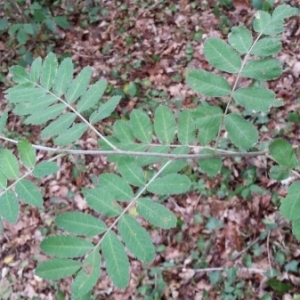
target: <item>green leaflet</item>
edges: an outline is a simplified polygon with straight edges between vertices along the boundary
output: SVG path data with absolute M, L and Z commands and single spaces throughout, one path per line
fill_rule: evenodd
M 137 157 L 136 162 L 137 160 L 138 165 L 142 167 L 145 166 L 159 162 L 163 160 L 161 157 Z M 165 145 L 161 146 L 155 146 L 149 149 L 148 152 L 157 153 L 168 153 L 169 149 L 169 146 Z
M 208 96 L 217 97 L 225 96 L 230 94 L 230 90 L 231 90 L 229 83 L 222 77 L 203 70 L 193 70 L 188 72 L 186 80 L 189 87 L 195 91 Z
M 13 153 L 6 149 L 0 149 L 0 168 L 4 175 L 9 179 L 18 179 L 19 177 L 19 164 L 18 160 Z
M 30 116 L 25 119 L 24 124 L 28 125 L 31 124 L 36 125 L 40 125 L 47 122 L 48 121 L 54 119 L 58 116 L 64 111 L 65 107 L 65 105 L 63 104 L 54 104 L 40 111 L 36 112 Z
M 145 184 L 145 180 L 143 171 L 134 158 L 128 157 L 120 157 L 118 160 L 118 171 L 127 182 L 135 186 L 142 186 Z
M 132 132 L 135 138 L 139 140 L 144 143 L 148 144 L 151 143 L 152 139 L 153 130 L 150 118 L 149 117 L 146 113 L 141 110 L 134 109 L 131 113 L 130 116 L 130 124 Z
M 62 229 L 71 233 L 78 235 L 91 236 L 95 236 L 100 234 L 104 232 L 107 228 L 107 227 L 103 221 L 88 214 L 80 212 L 66 212 L 58 215 L 55 219 L 55 224 Z
M 186 165 L 186 159 L 175 159 L 177 160 L 173 160 L 161 173 L 161 175 L 164 175 L 172 173 L 176 173 L 183 169 Z M 179 146 L 181 147 L 177 147 L 172 151 L 170 152 L 173 154 L 188 154 L 189 152 L 189 148 L 185 146 Z M 167 163 L 168 161 L 168 159 L 164 159 L 162 163 L 163 165 Z
M 20 199 L 24 202 L 28 204 L 32 205 L 36 207 L 41 207 L 43 204 L 43 198 L 41 193 L 39 189 L 35 184 L 28 180 L 24 179 L 21 179 L 16 185 L 15 191 Z
M 298 181 L 291 184 L 291 185 L 288 189 L 288 196 L 281 200 L 280 211 L 283 216 L 287 219 L 291 221 L 294 221 L 299 219 L 300 204 L 300 181 Z
M 74 113 L 68 112 L 60 116 L 54 121 L 52 122 L 42 130 L 41 134 L 41 138 L 45 139 L 46 138 L 53 137 L 61 133 L 69 128 L 74 121 L 76 117 L 76 114 Z
M 13 81 L 20 84 L 30 82 L 30 80 L 28 74 L 24 68 L 20 66 L 14 66 L 9 68 L 9 73 L 12 74 L 13 77 Z
M 230 45 L 240 53 L 242 54 L 246 54 L 249 50 L 252 44 L 253 40 L 251 32 L 245 27 L 243 26 L 238 26 L 236 27 L 232 27 L 231 32 L 228 36 L 228 38 Z
M 20 208 L 18 200 L 14 193 L 10 191 L 5 191 L 7 192 L 2 193 L 0 197 L 0 216 L 6 220 L 11 223 L 16 223 L 18 219 Z
M 17 145 L 18 149 L 23 165 L 29 168 L 33 168 L 35 166 L 36 160 L 36 152 L 32 145 L 26 140 L 25 139 L 21 139 L 18 143 Z
M 178 132 L 177 134 L 179 142 L 184 145 L 188 145 L 193 144 L 196 138 L 196 129 L 194 123 L 192 111 L 188 109 L 184 110 L 180 114 L 178 122 Z
M 93 244 L 83 239 L 77 237 L 71 236 L 60 235 L 51 236 L 46 238 L 41 242 L 40 246 L 42 251 L 47 254 L 53 256 L 60 258 L 71 258 L 80 257 L 84 255 L 89 251 L 93 249 Z
M 155 226 L 156 226 L 163 229 L 169 229 L 175 227 L 177 223 L 177 219 L 173 213 L 167 208 L 163 205 L 158 203 L 156 203 L 148 198 L 140 198 L 136 201 L 137 205 L 137 211 L 139 214 L 141 216 Z
M 275 99 L 276 94 L 272 91 L 264 88 L 254 87 L 249 87 L 247 88 L 241 88 L 234 91 L 233 96 L 234 100 L 239 104 L 249 110 L 253 110 L 258 112 L 260 111 L 264 112 L 268 112 L 273 104 L 275 107 L 277 101 Z
M 94 250 L 89 255 L 84 261 L 82 270 L 77 274 L 74 281 L 73 280 L 72 289 L 72 294 L 77 297 L 79 297 L 83 296 L 89 292 L 96 284 L 101 274 L 101 266 L 100 255 L 98 251 Z
M 225 127 L 228 132 L 229 137 L 233 144 L 238 147 L 242 149 L 246 149 L 246 150 L 252 147 L 258 140 L 258 134 L 257 129 L 253 126 L 254 125 L 240 116 L 234 113 L 232 113 L 225 116 Z
M 118 223 L 118 230 L 126 246 L 134 256 L 136 256 L 139 260 L 144 261 L 150 263 L 154 260 L 155 254 L 155 248 L 152 242 L 151 238 L 149 234 L 132 216 L 128 215 L 123 215 Z
M 254 44 L 253 48 L 252 48 L 250 53 L 254 55 L 263 56 L 270 56 L 279 53 L 281 50 L 282 45 L 280 39 L 278 38 L 266 37 L 261 39 L 255 44 Z
M 29 101 L 27 102 L 35 101 L 36 99 L 41 97 L 45 95 L 46 93 L 46 91 L 40 88 L 26 87 L 27 88 L 19 89 L 12 89 L 11 91 L 7 91 L 6 98 L 11 103 L 17 103 L 24 102 Z
M 7 179 L 6 177 L 1 170 L 0 168 L 0 190 L 3 189 L 5 189 L 7 186 Z
M 93 113 L 90 117 L 90 121 L 91 123 L 95 123 L 108 117 L 109 117 L 116 108 L 118 105 L 122 97 L 117 95 L 110 98 L 108 101 L 101 105 L 99 109 Z
M 88 204 L 91 208 L 100 213 L 108 217 L 112 217 L 116 216 L 120 214 L 122 210 L 120 206 L 116 201 L 114 196 L 104 189 L 100 188 L 88 189 L 85 188 L 82 190 Z
M 77 104 L 77 111 L 80 112 L 86 111 L 96 105 L 103 95 L 107 86 L 107 81 L 103 79 L 98 81 L 89 88 L 81 97 Z
M 172 194 L 170 195 L 186 193 L 190 188 L 191 184 L 191 183 L 190 179 L 185 175 L 177 174 L 169 174 L 165 176 L 160 178 L 155 179 L 148 187 L 147 190 L 150 192 L 160 195 L 167 195 Z
M 124 246 L 119 240 L 116 235 L 113 231 L 109 231 L 106 235 L 102 242 L 101 247 L 102 252 L 104 257 L 107 272 L 109 276 L 113 282 L 118 288 L 123 289 L 127 287 L 129 280 L 129 263 L 128 258 L 126 254 Z
M 289 168 L 293 168 L 295 167 L 297 163 L 297 159 L 293 149 L 292 145 L 285 140 L 283 139 L 275 139 L 270 145 L 270 153 L 271 155 L 277 163 L 283 167 Z
M 40 263 L 35 270 L 35 274 L 40 277 L 44 279 L 51 280 L 56 280 L 67 277 L 72 275 L 76 272 L 81 268 L 81 264 L 80 262 L 69 259 L 53 259 Z
M 0 118 L 0 134 L 1 134 L 7 122 L 8 114 L 7 112 L 3 112 L 3 113 Z
M 56 55 L 50 52 L 46 57 L 44 60 L 41 72 L 40 81 L 41 86 L 46 90 L 48 91 L 49 90 L 52 88 L 54 79 L 57 71 L 58 65 Z
M 117 120 L 114 124 L 113 128 L 114 134 L 114 136 L 118 138 L 121 142 L 124 142 L 133 144 L 134 142 L 134 138 L 130 125 L 128 121 L 121 120 Z
M 208 176 L 213 177 L 217 175 L 221 170 L 222 166 L 222 159 L 218 157 L 214 157 L 216 158 L 200 159 L 199 161 L 199 165 L 202 171 L 208 175 Z M 202 149 L 200 152 L 200 154 L 213 154 L 214 152 L 213 150 L 207 149 Z
M 61 134 L 54 139 L 54 143 L 57 145 L 63 146 L 68 145 L 76 141 L 84 134 L 88 127 L 88 125 L 84 123 L 76 123 L 70 128 L 61 133 Z
M 37 83 L 41 73 L 42 67 L 42 61 L 41 57 L 37 57 L 32 63 L 30 68 L 29 77 L 32 82 Z
M 59 168 L 56 163 L 52 162 L 49 162 L 45 161 L 47 162 L 42 162 L 37 165 L 36 166 L 33 171 L 32 173 L 34 177 L 39 178 L 41 178 L 48 175 L 55 173 L 59 170 Z
M 67 90 L 69 86 L 71 81 L 72 81 L 74 69 L 72 61 L 70 58 L 65 58 L 61 63 L 58 68 L 55 78 L 53 88 L 53 92 L 59 97 L 63 95 Z
M 104 189 L 111 193 L 115 198 L 116 200 L 123 201 L 129 201 L 133 199 L 134 195 L 131 188 L 128 184 L 124 179 L 117 175 L 108 173 L 104 173 L 99 176 L 99 186 Z
M 224 71 L 230 73 L 238 73 L 241 67 L 241 59 L 237 52 L 230 46 L 222 40 L 217 38 L 207 38 L 204 43 L 204 53 L 205 57 L 210 64 L 219 70 Z
M 155 133 L 162 143 L 166 144 L 170 144 L 173 142 L 175 135 L 176 125 L 174 116 L 171 110 L 166 106 L 161 105 L 155 110 L 154 119 L 154 129 Z
M 68 87 L 65 97 L 67 101 L 69 104 L 73 103 L 81 96 L 85 93 L 89 84 L 91 77 L 92 72 L 90 67 L 89 66 L 85 67 L 84 67 L 74 80 L 71 83 Z

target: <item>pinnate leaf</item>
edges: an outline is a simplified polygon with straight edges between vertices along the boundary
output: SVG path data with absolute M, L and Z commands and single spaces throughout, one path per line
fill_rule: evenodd
M 169 174 L 163 177 L 159 178 L 158 178 L 151 182 L 147 189 L 150 192 L 155 193 L 160 195 L 179 194 L 185 193 L 190 189 L 191 183 L 190 179 L 185 175 L 177 174 Z
M 84 188 L 83 193 L 89 206 L 96 211 L 108 217 L 112 217 L 116 216 L 120 214 L 122 210 L 120 206 L 116 201 L 114 196 L 108 191 L 104 189 L 100 188 L 88 189 Z
M 18 200 L 14 193 L 10 191 L 5 191 L 7 192 L 2 193 L 0 197 L 0 216 L 4 219 L 11 223 L 16 223 L 18 219 L 20 208 Z
M 33 168 L 35 166 L 36 158 L 36 152 L 32 145 L 26 140 L 25 139 L 21 139 L 18 143 L 17 145 L 18 149 L 23 165 L 29 168 Z
M 122 201 L 127 201 L 131 200 L 134 196 L 134 195 L 131 188 L 125 180 L 116 174 L 105 173 L 100 175 L 99 180 L 99 184 L 101 188 L 105 189 L 113 195 L 117 200 Z
M 94 252 L 93 250 L 85 260 L 83 264 L 83 268 L 76 276 L 74 281 L 72 285 L 72 293 L 76 298 L 86 295 L 95 285 L 100 277 L 101 273 L 101 265 L 100 256 L 99 252 L 95 250 Z
M 175 227 L 177 223 L 177 219 L 173 213 L 167 208 L 163 205 L 158 203 L 156 203 L 148 198 L 141 198 L 137 200 L 137 211 L 139 214 L 141 216 L 155 226 L 156 226 L 163 229 L 169 229 Z
M 225 127 L 228 132 L 229 137 L 233 144 L 238 147 L 246 150 L 252 147 L 258 140 L 258 133 L 256 129 L 253 125 L 253 124 L 246 120 L 240 116 L 234 113 L 230 113 L 232 114 L 228 114 L 225 118 Z
M 283 139 L 275 139 L 270 145 L 270 153 L 277 163 L 282 166 L 288 168 L 293 168 L 295 167 L 297 163 L 297 159 L 295 154 L 293 148 L 290 143 Z
M 175 120 L 174 116 L 171 110 L 167 106 L 161 105 L 155 110 L 154 121 L 154 129 L 155 133 L 160 140 L 161 141 L 165 144 L 170 144 L 174 141 L 176 127 Z
M 231 89 L 229 83 L 222 77 L 203 70 L 193 70 L 188 72 L 187 77 L 187 83 L 191 89 L 207 96 L 218 97 L 225 96 L 229 94 Z
M 155 254 L 155 249 L 150 236 L 146 230 L 130 215 L 123 215 L 119 221 L 118 226 L 118 230 L 126 246 L 134 256 L 136 256 L 139 260 L 144 261 L 150 263 L 153 261 Z
M 0 168 L 4 175 L 9 179 L 18 179 L 19 177 L 19 164 L 18 160 L 12 152 L 7 149 L 0 149 Z
M 36 207 L 41 207 L 43 204 L 43 198 L 41 193 L 39 189 L 35 184 L 28 180 L 24 179 L 21 179 L 16 185 L 16 186 L 15 190 L 19 198 L 24 202 L 28 204 L 32 205 Z
M 230 73 L 238 73 L 240 69 L 241 65 L 241 59 L 237 52 L 230 46 L 222 40 L 218 38 L 207 38 L 204 44 L 204 54 L 207 60 L 211 65 L 220 70 Z
M 80 212 L 67 212 L 60 214 L 56 217 L 55 222 L 57 226 L 64 230 L 77 235 L 91 236 L 95 236 L 100 234 L 104 232 L 107 228 L 103 221 L 88 214 Z
M 56 236 L 51 236 L 44 239 L 40 244 L 41 250 L 45 253 L 49 255 L 55 256 L 59 258 L 67 258 L 80 257 L 84 255 L 94 247 L 92 243 L 83 239 L 74 236 L 54 235 Z
M 53 259 L 40 263 L 35 270 L 36 275 L 44 279 L 51 280 L 56 280 L 67 277 L 72 275 L 79 270 L 81 266 L 80 262 L 69 259 Z
M 108 275 L 112 280 L 113 282 L 118 288 L 123 289 L 128 285 L 129 279 L 129 263 L 127 255 L 125 251 L 124 245 L 120 242 L 115 233 L 109 230 L 105 236 L 102 242 L 101 247 L 105 262 Z
M 231 29 L 231 33 L 229 34 L 228 38 L 230 45 L 240 53 L 242 54 L 246 54 L 249 50 L 252 44 L 253 39 L 251 33 L 246 27 L 242 26 L 236 26 Z

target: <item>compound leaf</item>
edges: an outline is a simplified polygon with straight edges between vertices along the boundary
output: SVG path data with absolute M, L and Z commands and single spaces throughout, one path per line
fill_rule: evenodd
M 162 143 L 167 144 L 171 144 L 173 141 L 175 136 L 176 126 L 175 119 L 173 114 L 171 110 L 167 106 L 161 105 L 155 110 L 154 119 L 154 129 L 155 133 Z
M 54 93 L 59 97 L 64 94 L 67 90 L 73 77 L 74 67 L 71 59 L 69 58 L 65 58 L 61 63 L 58 68 L 55 78 L 53 88 Z
M 69 112 L 66 113 L 60 116 L 56 120 L 52 122 L 46 127 L 42 130 L 41 135 L 41 136 L 43 139 L 55 136 L 59 134 L 69 128 L 74 121 L 76 117 L 76 114 Z
M 49 255 L 58 257 L 59 258 L 67 258 L 80 257 L 84 255 L 94 247 L 92 243 L 83 239 L 72 236 L 57 235 L 51 236 L 46 238 L 41 242 L 40 247 L 43 252 Z
M 55 224 L 62 229 L 71 233 L 78 235 L 91 236 L 95 236 L 100 234 L 104 232 L 107 228 L 107 227 L 103 221 L 88 214 L 80 212 L 66 212 L 58 215 L 55 219 Z
M 249 50 L 252 44 L 253 40 L 252 34 L 251 33 L 246 27 L 242 26 L 236 26 L 231 29 L 231 33 L 229 34 L 228 38 L 230 45 L 240 53 L 242 54 L 246 54 Z
M 234 100 L 240 105 L 244 107 L 249 110 L 253 110 L 258 112 L 260 111 L 264 112 L 268 112 L 271 106 L 275 104 L 275 106 L 277 101 L 275 99 L 276 94 L 272 91 L 264 88 L 256 87 L 250 87 L 246 88 L 241 88 L 234 91 L 233 96 Z
M 90 121 L 91 123 L 95 123 L 108 117 L 109 117 L 116 108 L 118 105 L 122 97 L 118 95 L 111 97 L 108 101 L 101 105 L 99 109 L 93 113 L 92 114 L 90 117 Z
M 72 143 L 78 140 L 84 133 L 87 130 L 88 126 L 87 124 L 83 123 L 76 123 L 70 128 L 61 133 L 61 134 L 54 139 L 54 144 L 62 146 L 71 144 Z
M 98 81 L 89 88 L 81 97 L 77 104 L 77 111 L 80 112 L 86 111 L 96 105 L 103 95 L 107 86 L 107 81 L 103 79 Z
M 7 149 L 0 149 L 0 168 L 4 175 L 9 179 L 18 179 L 19 177 L 19 164 L 18 160 L 12 152 Z
M 47 91 L 51 89 L 54 81 L 55 76 L 57 71 L 58 65 L 57 59 L 55 54 L 50 52 L 46 57 L 44 60 L 41 72 L 40 81 L 41 86 L 47 90 Z
M 20 208 L 18 200 L 14 193 L 10 191 L 5 191 L 7 192 L 2 193 L 0 197 L 0 216 L 6 220 L 11 223 L 16 223 L 18 219 Z
M 191 110 L 185 109 L 187 110 L 182 111 L 180 114 L 178 122 L 178 134 L 177 132 L 178 139 L 182 145 L 188 145 L 192 144 L 195 140 L 196 136 L 196 129 L 194 124 L 193 115 Z
M 101 247 L 105 262 L 108 275 L 112 280 L 113 282 L 118 288 L 123 289 L 128 285 L 129 279 L 129 263 L 124 246 L 119 240 L 114 232 L 109 231 L 105 236 L 102 242 Z
M 185 193 L 190 189 L 191 183 L 190 179 L 185 175 L 177 174 L 169 174 L 165 176 L 160 178 L 155 179 L 154 181 L 150 183 L 147 189 L 149 192 L 154 193 L 159 195 L 180 194 Z
M 275 59 L 269 58 L 265 59 L 250 61 L 246 64 L 242 71 L 242 75 L 246 77 L 264 81 L 271 80 L 278 78 L 282 73 L 281 62 Z
M 204 44 L 204 53 L 205 57 L 210 64 L 214 67 L 220 70 L 230 73 L 238 73 L 241 67 L 241 59 L 237 52 L 224 41 L 218 38 L 207 38 Z
M 144 261 L 150 263 L 154 260 L 155 254 L 155 248 L 152 242 L 151 238 L 149 234 L 132 216 L 128 215 L 123 215 L 118 223 L 118 230 L 126 246 L 134 256 L 136 256 L 139 260 Z
M 93 250 L 85 260 L 83 264 L 83 268 L 76 276 L 74 282 L 73 280 L 72 289 L 72 294 L 77 297 L 80 297 L 86 295 L 96 284 L 101 274 L 101 265 L 100 256 L 99 252 L 95 250 L 94 252 Z
M 114 197 L 110 192 L 105 190 L 105 189 L 100 188 L 88 189 L 85 188 L 82 190 L 88 204 L 91 208 L 100 213 L 108 217 L 112 217 L 116 216 L 120 214 L 122 210 L 120 206 L 116 201 Z
M 40 277 L 44 279 L 51 280 L 56 280 L 67 277 L 72 275 L 79 270 L 82 266 L 80 262 L 69 259 L 53 259 L 45 261 L 39 264 L 35 270 L 35 274 Z
M 130 124 L 134 137 L 142 142 L 147 143 L 151 143 L 153 130 L 151 122 L 149 116 L 144 112 L 140 110 L 135 109 L 131 112 L 130 117 Z
M 270 153 L 277 163 L 282 166 L 288 168 L 293 168 L 295 167 L 297 163 L 297 159 L 292 146 L 290 143 L 283 139 L 275 139 L 270 145 Z
M 18 143 L 17 145 L 18 149 L 23 165 L 29 168 L 33 168 L 35 166 L 36 160 L 36 152 L 32 145 L 27 140 L 23 139 L 21 139 Z
M 246 120 L 240 116 L 234 113 L 232 113 L 225 116 L 225 127 L 228 132 L 229 137 L 233 144 L 238 147 L 246 150 L 252 147 L 258 140 L 258 133 L 256 129 L 253 125 L 253 124 Z
M 105 189 L 111 193 L 115 198 L 116 199 L 120 201 L 127 201 L 131 200 L 134 196 L 134 195 L 131 188 L 125 180 L 119 176 L 115 174 L 108 173 L 104 173 L 99 176 L 99 184 L 101 188 Z
M 188 72 L 186 80 L 189 87 L 195 91 L 205 95 L 208 96 L 217 97 L 229 95 L 231 89 L 229 83 L 222 77 L 203 70 L 193 70 Z
M 137 200 L 137 211 L 139 214 L 141 216 L 155 226 L 156 226 L 163 229 L 168 229 L 173 228 L 175 227 L 177 223 L 177 219 L 173 213 L 167 208 L 165 206 L 155 202 L 148 198 L 141 198 Z
M 43 204 L 43 199 L 42 195 L 40 191 L 36 185 L 30 181 L 25 179 L 21 179 L 16 185 L 15 191 L 20 199 L 24 202 L 33 206 L 37 207 L 41 207 Z
M 88 66 L 83 68 L 77 76 L 71 83 L 69 86 L 65 95 L 66 101 L 70 104 L 74 102 L 81 96 L 85 93 L 89 84 L 91 77 L 92 72 L 90 67 Z

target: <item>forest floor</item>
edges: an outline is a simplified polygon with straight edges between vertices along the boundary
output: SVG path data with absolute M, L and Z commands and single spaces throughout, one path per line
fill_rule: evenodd
M 299 265 L 300 261 L 300 246 L 291 233 L 289 225 L 279 218 L 278 209 L 280 201 L 287 193 L 287 185 L 270 180 L 265 161 L 257 159 L 238 161 L 225 159 L 223 173 L 212 179 L 192 169 L 196 191 L 183 195 L 165 199 L 165 204 L 180 218 L 177 228 L 167 231 L 149 229 L 158 252 L 152 265 L 145 265 L 131 258 L 131 277 L 129 286 L 124 290 L 116 290 L 104 270 L 93 292 L 97 299 L 184 299 L 260 299 L 265 295 L 265 299 L 299 299 L 300 283 Z M 30 46 L 34 57 L 45 56 L 47 45 L 58 55 L 70 55 L 76 66 L 77 71 L 88 65 L 93 68 L 93 81 L 105 77 L 111 85 L 111 94 L 120 94 L 124 96 L 117 114 L 125 118 L 133 108 L 140 107 L 152 112 L 162 102 L 175 110 L 194 107 L 204 98 L 191 91 L 185 82 L 185 71 L 196 68 L 211 70 L 203 55 L 203 42 L 206 37 L 217 37 L 225 39 L 232 26 L 243 25 L 250 28 L 255 12 L 246 0 L 233 1 L 233 7 L 216 6 L 217 1 L 190 2 L 186 0 L 176 1 L 158 1 L 142 6 L 143 2 L 125 1 L 120 4 L 116 1 L 104 1 L 100 10 L 102 14 L 100 20 L 83 29 L 81 15 L 70 15 L 71 30 L 59 30 L 59 39 L 36 42 Z M 69 295 L 71 279 L 54 282 L 47 281 L 35 276 L 34 271 L 38 261 L 46 258 L 39 249 L 39 244 L 45 235 L 55 232 L 54 218 L 57 212 L 79 209 L 87 212 L 86 203 L 80 191 L 81 187 L 90 185 L 90 177 L 110 168 L 105 158 L 91 157 L 76 159 L 78 169 L 74 169 L 70 160 L 66 158 L 59 161 L 60 171 L 56 176 L 48 178 L 42 182 L 45 199 L 44 208 L 39 210 L 22 205 L 22 213 L 16 225 L 4 224 L 4 235 L 0 239 L 0 267 L 2 274 L 0 281 L 0 299 L 70 299 Z M 284 107 L 273 109 L 270 114 L 259 117 L 256 124 L 260 129 L 261 139 L 267 141 L 281 135 L 295 145 L 300 145 L 300 123 L 292 119 L 299 110 L 300 98 L 300 40 L 299 17 L 288 19 L 282 38 L 283 48 L 277 58 L 283 63 L 284 71 L 280 79 L 269 82 L 268 86 L 284 101 Z M 38 136 L 41 129 L 36 126 L 29 129 L 22 126 L 18 118 L 10 114 L 8 128 L 16 134 L 27 136 L 32 143 L 39 144 Z M 17 62 L 17 52 L 6 49 L 5 41 L 0 38 L 1 64 L 8 67 Z M 86 135 L 79 144 L 86 149 L 94 149 L 96 145 L 95 137 Z M 7 109 L 3 93 L 8 86 L 8 82 L 1 83 L 0 110 Z M 113 123 L 115 118 L 110 118 L 98 126 L 104 133 Z M 265 272 L 272 267 L 277 274 L 271 282 Z M 237 277 L 230 283 L 230 269 L 237 266 Z M 226 298 L 223 291 L 226 284 L 231 288 Z M 292 0 L 288 3 L 295 6 L 299 4 L 297 0 Z M 39 160 L 49 154 L 39 153 Z M 87 166 L 86 170 L 80 168 L 81 164 Z M 4 288 L 8 296 L 4 298 Z

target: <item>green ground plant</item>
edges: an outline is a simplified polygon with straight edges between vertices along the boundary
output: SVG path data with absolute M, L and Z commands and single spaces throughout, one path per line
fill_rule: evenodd
M 225 109 L 199 101 L 197 108 L 174 112 L 167 105 L 159 105 L 151 118 L 143 109 L 134 109 L 127 119 L 119 119 L 114 123 L 112 135 L 104 135 L 96 128 L 96 124 L 111 116 L 122 98 L 117 94 L 105 101 L 86 118 L 82 116 L 99 102 L 108 86 L 103 78 L 90 86 L 92 72 L 90 67 L 83 68 L 77 76 L 73 78 L 74 67 L 70 58 L 66 58 L 59 64 L 55 54 L 49 53 L 44 60 L 36 57 L 29 71 L 18 65 L 9 69 L 15 85 L 6 90 L 6 98 L 14 113 L 20 117 L 24 125 L 44 126 L 39 137 L 43 140 L 53 140 L 53 148 L 32 144 L 27 139 L 14 140 L 7 137 L 9 133 L 6 128 L 8 112 L 2 113 L 0 120 L 0 139 L 17 145 L 17 154 L 7 147 L 0 147 L 0 211 L 1 221 L 16 223 L 20 214 L 20 201 L 35 207 L 43 207 L 43 197 L 39 185 L 40 178 L 56 173 L 59 169 L 56 160 L 61 157 L 71 155 L 105 155 L 110 163 L 115 165 L 115 172 L 105 172 L 98 177 L 92 188 L 81 188 L 89 208 L 94 211 L 96 216 L 77 211 L 64 212 L 57 215 L 55 225 L 65 233 L 50 235 L 41 242 L 41 250 L 52 258 L 39 264 L 35 274 L 45 279 L 56 280 L 70 276 L 74 277 L 71 289 L 74 300 L 89 294 L 99 279 L 103 265 L 116 287 L 123 289 L 128 286 L 130 275 L 129 254 L 148 265 L 154 260 L 155 250 L 150 235 L 139 223 L 141 217 L 154 226 L 167 230 L 177 225 L 177 217 L 162 204 L 154 200 L 152 196 L 164 197 L 190 192 L 193 186 L 191 180 L 182 170 L 193 161 L 198 164 L 200 171 L 211 177 L 216 176 L 223 167 L 222 158 L 245 158 L 262 156 L 268 158 L 271 177 L 281 180 L 300 170 L 299 147 L 281 139 L 275 139 L 268 143 L 260 141 L 257 127 L 239 111 L 247 110 L 253 113 L 266 112 L 284 105 L 274 92 L 264 87 L 266 81 L 278 78 L 282 73 L 281 63 L 272 57 L 281 51 L 280 35 L 284 29 L 284 19 L 299 14 L 299 10 L 288 5 L 282 5 L 275 8 L 272 15 L 264 11 L 257 11 L 253 23 L 254 36 L 245 26 L 233 27 L 228 36 L 228 43 L 218 38 L 207 38 L 204 43 L 204 55 L 211 66 L 218 70 L 218 74 L 202 70 L 189 70 L 186 75 L 186 81 L 190 88 L 208 98 L 219 98 L 226 103 Z M 280 213 L 291 222 L 293 235 L 300 241 L 300 180 L 290 184 L 287 197 L 281 200 Z M 99 150 L 91 151 L 74 147 L 83 134 L 92 132 L 98 137 Z M 236 269 L 228 270 L 226 288 L 223 292 L 223 299 L 239 297 L 243 286 L 233 286 Z M 37 163 L 36 151 L 47 151 L 55 154 L 51 159 Z M 245 191 L 237 191 L 247 197 L 253 186 L 251 179 Z M 243 77 L 252 82 L 246 87 L 239 87 L 239 81 Z M 227 72 L 236 78 L 231 86 L 227 80 Z M 136 208 L 137 216 L 130 213 L 131 208 Z M 99 213 L 107 223 L 98 218 Z M 149 291 L 139 291 L 146 295 Z M 216 224 L 216 219 L 210 222 Z

